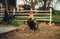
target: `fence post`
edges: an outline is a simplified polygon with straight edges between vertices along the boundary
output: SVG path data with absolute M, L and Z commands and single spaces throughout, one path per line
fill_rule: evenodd
M 49 26 L 51 26 L 52 22 L 52 8 L 50 8 L 50 19 Z
M 2 2 L 1 5 L 1 11 L 0 15 L 2 16 Z
M 15 7 L 13 10 L 13 15 L 15 15 Z

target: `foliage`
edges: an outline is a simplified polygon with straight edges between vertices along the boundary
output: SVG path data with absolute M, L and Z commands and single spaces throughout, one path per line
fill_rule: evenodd
M 8 23 L 8 24 L 18 27 L 19 25 L 17 21 L 14 20 L 16 19 L 11 19 Z
M 53 22 L 58 23 L 60 23 L 60 11 L 56 10 L 54 10 L 53 14 L 54 12 L 53 18 Z
M 57 0 L 59 1 L 60 1 L 60 0 Z
M 11 15 L 10 15 L 6 13 L 5 15 L 4 13 L 4 21 L 9 24 L 14 26 L 18 26 L 18 22 L 16 21 L 15 20 L 15 16 Z
M 55 10 L 52 12 L 56 15 L 60 15 L 60 11 L 56 10 Z
M 60 17 L 59 19 L 60 16 L 58 15 L 54 15 L 53 17 L 53 21 L 56 22 L 60 22 Z

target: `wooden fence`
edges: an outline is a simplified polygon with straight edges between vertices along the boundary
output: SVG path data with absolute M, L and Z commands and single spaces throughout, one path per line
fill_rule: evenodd
M 39 21 L 49 21 L 49 23 L 50 27 L 53 20 L 52 19 L 52 8 L 48 9 L 50 10 L 32 10 L 33 11 L 33 15 L 36 20 Z M 20 12 L 13 10 L 13 16 L 14 14 L 16 18 L 20 18 L 20 19 L 16 21 L 27 21 L 28 20 L 29 12 L 31 10 L 28 10 L 18 11 Z M 12 12 L 11 10 L 10 13 Z
M 52 8 L 48 9 L 50 10 L 32 10 L 33 12 L 34 18 L 38 21 L 49 21 L 49 23 L 50 27 L 53 20 L 52 19 Z M 16 18 L 18 18 L 20 19 L 15 21 L 27 21 L 28 20 L 29 12 L 31 10 L 25 10 L 19 11 L 15 11 L 15 9 L 12 10 L 14 11 L 9 11 L 8 15 L 9 14 L 13 14 Z M 1 6 L 0 9 L 0 18 L 4 17 L 4 10 Z

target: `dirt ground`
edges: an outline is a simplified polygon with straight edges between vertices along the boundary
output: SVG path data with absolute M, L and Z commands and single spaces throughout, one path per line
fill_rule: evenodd
M 27 28 L 24 30 L 19 30 L 15 32 L 11 32 L 13 33 L 9 35 L 5 35 L 1 37 L 0 38 L 1 39 L 60 39 L 60 26 L 53 25 L 51 26 L 40 26 L 40 28 L 39 29 L 35 31 L 31 30 L 28 28 Z

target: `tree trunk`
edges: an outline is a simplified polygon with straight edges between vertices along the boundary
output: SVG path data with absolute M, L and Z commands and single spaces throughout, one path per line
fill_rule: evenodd
M 43 0 L 44 4 L 43 6 L 43 10 L 45 10 L 46 6 L 46 4 L 47 0 Z
M 33 4 L 33 0 L 31 0 L 31 8 L 34 9 Z

